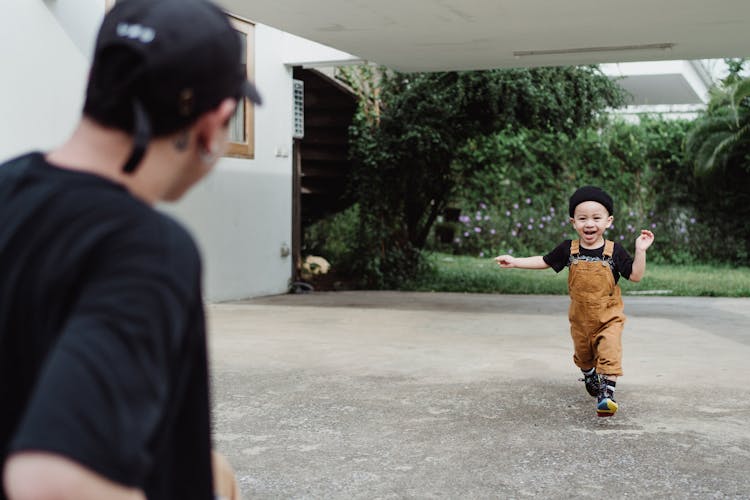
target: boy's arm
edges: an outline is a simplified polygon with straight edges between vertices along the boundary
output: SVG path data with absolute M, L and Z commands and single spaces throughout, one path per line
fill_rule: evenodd
M 537 269 L 545 269 L 550 267 L 544 260 L 542 256 L 537 256 L 518 258 L 508 255 L 502 255 L 495 258 L 495 260 L 500 267 L 505 268 Z
M 647 230 L 642 230 L 640 236 L 636 239 L 635 246 L 635 255 L 629 280 L 633 282 L 638 282 L 644 277 L 646 266 L 646 250 L 650 247 L 654 240 L 654 236 L 652 232 Z
M 3 478 L 4 487 L 9 499 L 28 500 L 64 499 L 79 500 L 91 499 L 96 500 L 105 498 L 113 500 L 146 500 L 143 492 L 137 489 L 116 483 L 63 456 L 44 452 L 19 452 L 10 456 L 5 464 Z

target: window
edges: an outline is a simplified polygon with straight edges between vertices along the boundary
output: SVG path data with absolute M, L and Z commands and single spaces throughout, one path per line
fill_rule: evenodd
M 254 158 L 254 104 L 245 98 L 239 102 L 234 115 L 230 121 L 230 128 L 229 132 L 230 142 L 227 152 L 227 156 L 243 158 Z M 243 42 L 242 61 L 246 66 L 248 78 L 253 79 L 254 67 L 253 57 L 254 53 L 254 41 L 253 36 L 254 25 L 248 21 L 230 15 L 230 20 L 234 28 L 238 31 Z

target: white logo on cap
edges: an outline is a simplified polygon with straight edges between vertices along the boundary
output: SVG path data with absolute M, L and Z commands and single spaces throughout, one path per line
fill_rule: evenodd
M 156 34 L 154 29 L 137 24 L 130 24 L 122 22 L 117 25 L 117 35 L 121 37 L 137 40 L 143 43 L 147 44 L 154 40 Z

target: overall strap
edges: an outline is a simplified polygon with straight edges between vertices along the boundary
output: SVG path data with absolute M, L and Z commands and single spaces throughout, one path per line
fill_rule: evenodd
M 580 252 L 580 242 L 577 238 L 576 240 L 571 240 L 570 252 L 571 256 L 578 255 Z
M 606 240 L 604 249 L 603 253 L 603 257 L 607 258 L 611 258 L 613 256 L 614 246 L 614 241 L 608 240 Z

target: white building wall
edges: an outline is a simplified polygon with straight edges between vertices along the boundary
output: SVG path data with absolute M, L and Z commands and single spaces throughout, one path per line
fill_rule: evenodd
M 283 293 L 287 290 L 292 264 L 290 256 L 282 256 L 281 247 L 291 247 L 292 206 L 292 87 L 291 68 L 283 64 L 283 32 L 258 24 L 255 31 L 255 80 L 264 101 L 263 105 L 255 108 L 255 160 L 222 159 L 207 179 L 195 188 L 179 204 L 164 208 L 186 223 L 196 235 L 204 255 L 206 296 L 209 300 L 220 301 L 262 295 Z
M 292 209 L 292 68 L 285 63 L 319 63 L 351 59 L 348 55 L 263 25 L 257 25 L 255 32 L 255 79 L 265 103 L 255 109 L 255 158 L 251 160 L 227 158 L 220 160 L 213 172 L 177 204 L 159 207 L 178 218 L 192 231 L 203 253 L 205 297 L 212 302 L 286 292 L 292 272 L 291 257 L 282 255 L 282 248 L 291 248 Z M 4 34 L 0 48 L 0 161 L 33 149 L 47 150 L 63 142 L 72 131 L 80 116 L 89 64 L 98 25 L 104 12 L 104 0 L 39 1 L 35 0 L 3 0 L 0 28 Z
M 0 17 L 0 30 L 3 34 L 0 49 L 0 159 L 6 159 L 31 149 L 49 149 L 65 140 L 75 125 L 80 113 L 88 68 L 88 54 L 84 54 L 65 30 L 55 15 L 44 2 L 25 0 L 3 0 Z M 89 0 L 90 8 L 101 17 L 103 10 L 103 1 Z

